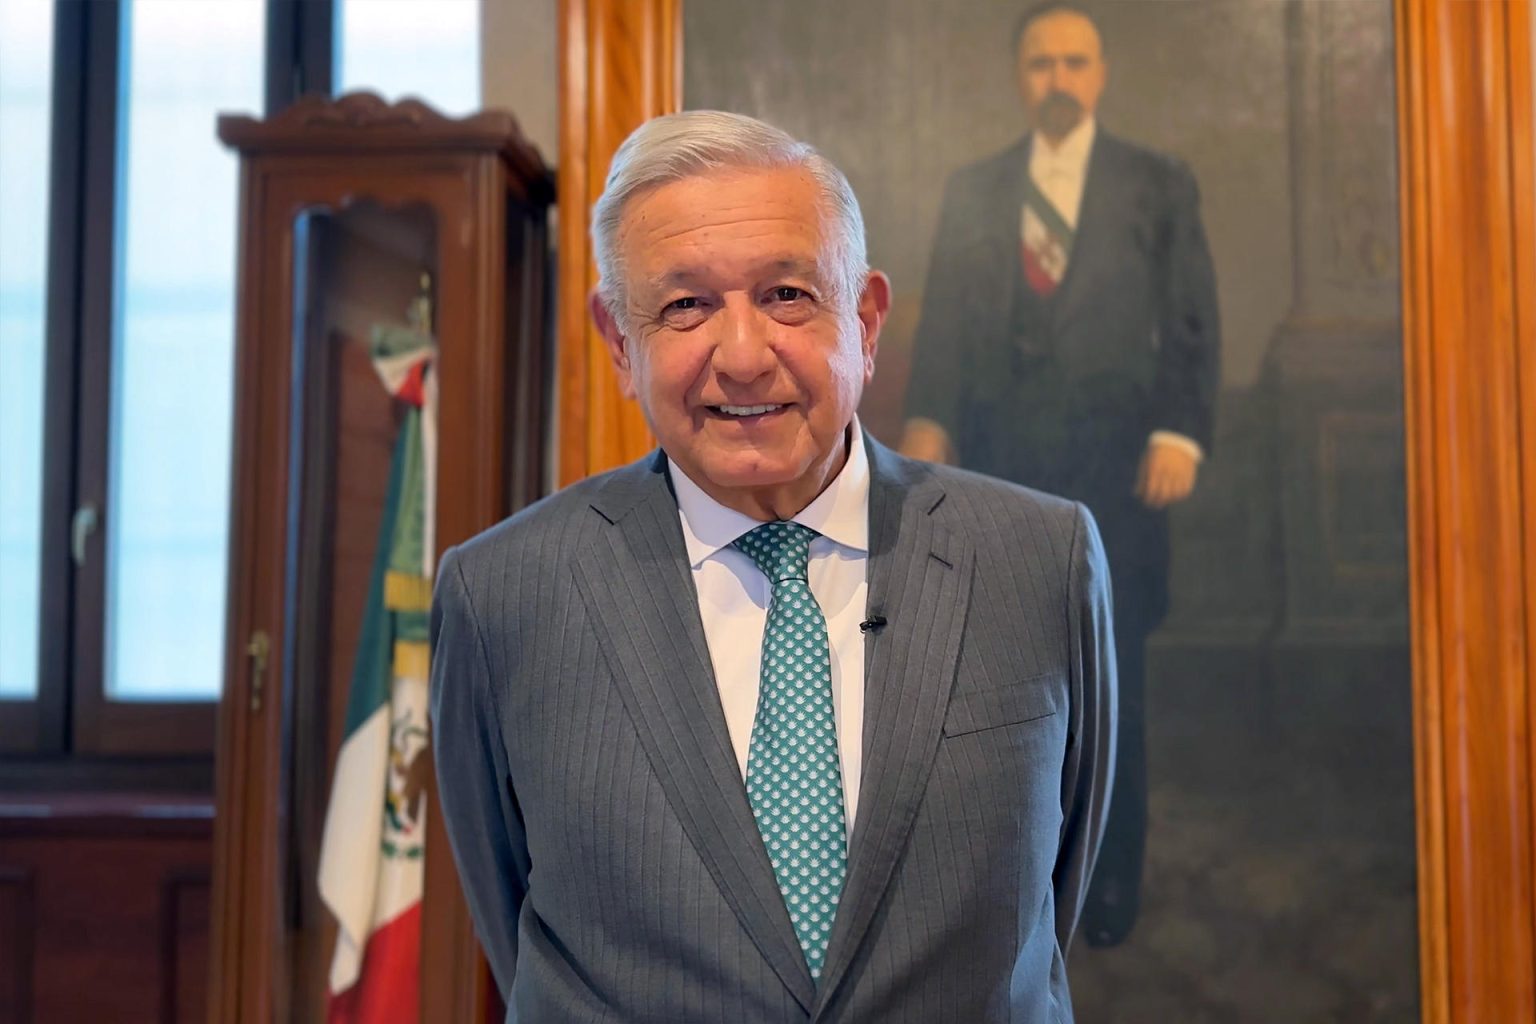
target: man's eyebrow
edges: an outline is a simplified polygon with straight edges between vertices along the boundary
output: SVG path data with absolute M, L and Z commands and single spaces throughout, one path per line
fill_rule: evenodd
M 767 260 L 761 266 L 756 276 L 769 277 L 783 274 L 819 280 L 821 264 L 814 260 L 792 257 Z M 673 268 L 662 274 L 648 278 L 647 282 L 654 290 L 663 290 L 674 287 L 686 287 L 709 277 L 713 273 L 710 267 L 703 265 L 686 265 Z
M 809 277 L 818 277 L 822 265 L 817 261 L 798 258 L 783 258 L 771 262 L 764 268 L 770 273 L 795 275 Z
M 660 290 L 672 287 L 689 285 L 707 274 L 707 268 L 699 267 L 679 267 L 662 274 L 649 276 L 646 283 L 654 290 Z

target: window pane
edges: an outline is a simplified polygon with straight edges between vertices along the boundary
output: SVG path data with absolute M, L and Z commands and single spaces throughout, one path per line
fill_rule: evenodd
M 339 0 L 338 92 L 370 89 L 393 101 L 406 96 L 419 98 L 443 113 L 463 117 L 481 106 L 480 49 L 480 0 Z
M 7 0 L 0 4 L 0 142 L 0 282 L 0 698 L 32 698 L 37 690 L 42 430 L 45 353 L 44 344 L 54 0 Z
M 232 404 L 233 313 L 237 210 L 237 161 L 215 138 L 216 113 L 259 111 L 263 102 L 264 0 L 145 0 L 124 6 L 119 141 L 118 317 L 114 342 L 110 493 L 106 517 L 108 548 L 106 694 L 113 699 L 209 699 L 217 696 L 222 665 Z

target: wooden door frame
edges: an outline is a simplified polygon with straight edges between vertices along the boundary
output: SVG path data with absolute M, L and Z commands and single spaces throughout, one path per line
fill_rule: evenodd
M 1533 853 L 1536 789 L 1536 516 L 1522 513 L 1536 506 L 1536 144 L 1533 138 L 1530 1 L 1395 0 L 1405 387 L 1422 1020 L 1429 1023 L 1536 1020 L 1536 857 Z M 682 0 L 561 0 L 561 120 L 557 321 L 557 438 L 561 484 L 642 456 L 653 444 L 635 407 L 622 399 L 585 309 L 595 278 L 588 232 L 590 213 L 615 148 L 645 118 L 681 108 Z

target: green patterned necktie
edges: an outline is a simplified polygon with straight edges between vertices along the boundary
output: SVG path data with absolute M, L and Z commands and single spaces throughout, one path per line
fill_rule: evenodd
M 845 815 L 832 695 L 826 620 L 808 585 L 809 545 L 818 533 L 799 524 L 781 521 L 764 524 L 737 539 L 733 545 L 750 557 L 773 584 L 762 649 L 759 699 L 750 742 L 746 784 L 748 797 L 812 977 L 818 981 L 846 874 Z

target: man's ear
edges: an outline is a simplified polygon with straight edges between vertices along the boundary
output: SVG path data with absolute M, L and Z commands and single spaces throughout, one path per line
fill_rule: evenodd
M 588 300 L 589 310 L 594 324 L 604 341 L 616 371 L 621 391 L 626 398 L 633 399 L 637 397 L 633 379 L 629 348 L 630 343 L 600 293 L 595 287 L 589 294 Z
M 892 292 L 890 279 L 883 272 L 876 270 L 869 272 L 859 298 L 858 313 L 862 333 L 861 344 L 863 352 L 866 383 L 872 378 L 878 349 L 879 334 L 890 308 Z

